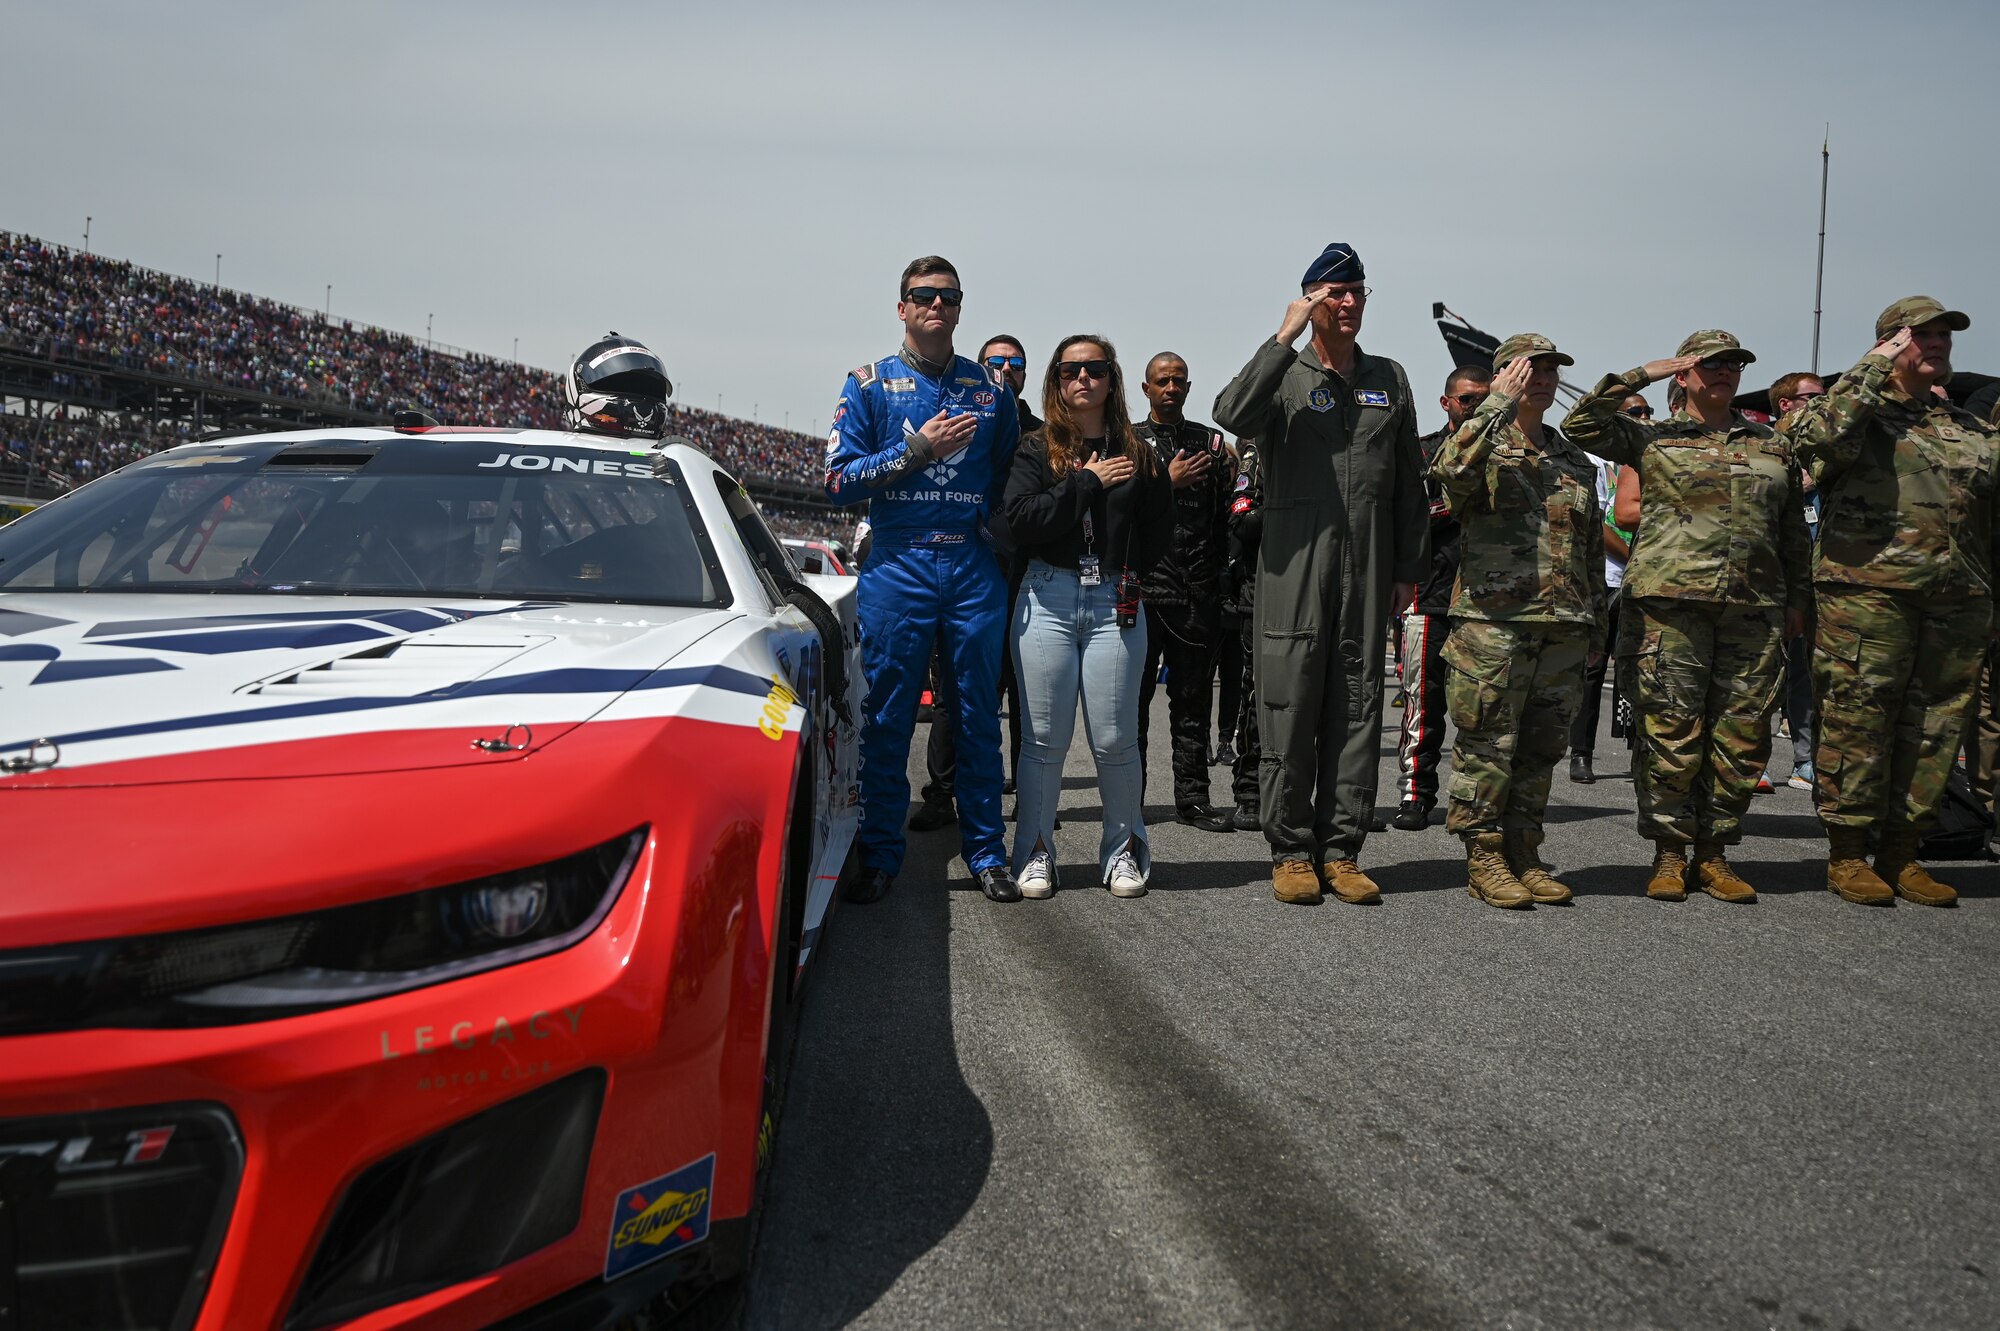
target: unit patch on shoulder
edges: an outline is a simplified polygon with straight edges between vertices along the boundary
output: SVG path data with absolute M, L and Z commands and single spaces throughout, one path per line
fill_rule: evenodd
M 888 378 L 883 381 L 884 391 L 891 393 L 913 393 L 916 389 L 916 380 L 912 378 Z
M 1334 396 L 1328 388 L 1321 387 L 1312 389 L 1308 395 L 1307 404 L 1311 409 L 1317 412 L 1325 412 L 1332 409 L 1335 404 Z
M 1391 405 L 1389 394 L 1382 390 L 1376 390 L 1356 389 L 1354 393 L 1354 399 L 1357 405 L 1368 407 L 1387 408 Z
M 864 386 L 876 379 L 876 366 L 871 363 L 856 368 L 850 371 L 850 376 L 860 384 Z
M 669 1174 L 621 1192 L 616 1200 L 604 1269 L 604 1279 L 611 1280 L 705 1239 L 708 1235 L 716 1155 L 712 1154 Z
M 1250 478 L 1247 472 L 1238 475 L 1233 488 L 1238 492 L 1247 491 L 1250 485 Z

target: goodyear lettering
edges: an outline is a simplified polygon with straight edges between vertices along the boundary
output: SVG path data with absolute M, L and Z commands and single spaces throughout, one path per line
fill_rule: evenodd
M 781 740 L 785 732 L 784 728 L 791 707 L 798 702 L 797 695 L 774 674 L 771 678 L 772 687 L 765 702 L 759 721 L 758 728 L 767 738 L 776 741 Z

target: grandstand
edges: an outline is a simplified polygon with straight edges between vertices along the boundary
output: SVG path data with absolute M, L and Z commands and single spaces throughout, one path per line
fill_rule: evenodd
M 413 407 L 444 423 L 553 428 L 560 424 L 561 395 L 559 375 L 511 360 L 489 357 L 0 230 L 0 495 L 46 499 L 159 449 L 218 432 L 389 424 L 393 411 Z M 839 531 L 845 520 L 825 504 L 820 485 L 821 442 L 809 435 L 672 403 L 671 431 L 699 442 L 743 481 L 771 517 L 789 532 Z

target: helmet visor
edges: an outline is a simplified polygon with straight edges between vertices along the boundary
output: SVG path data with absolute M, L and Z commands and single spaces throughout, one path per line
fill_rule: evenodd
M 623 346 L 611 348 L 577 367 L 578 386 L 588 391 L 661 398 L 671 395 L 671 385 L 657 356 L 642 347 Z

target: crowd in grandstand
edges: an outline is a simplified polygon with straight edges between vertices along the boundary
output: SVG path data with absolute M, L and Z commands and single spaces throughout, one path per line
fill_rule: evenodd
M 449 423 L 555 428 L 560 423 L 561 391 L 557 375 L 513 361 L 436 350 L 423 340 L 6 232 L 0 232 L 0 345 L 53 361 L 107 365 L 196 385 L 297 400 L 378 416 L 411 405 Z M 19 466 L 32 454 L 39 473 L 72 485 L 182 439 L 175 430 L 136 419 L 41 422 L 7 417 L 4 443 Z M 675 411 L 674 432 L 694 438 L 738 476 L 819 484 L 819 443 L 808 435 L 682 406 Z

